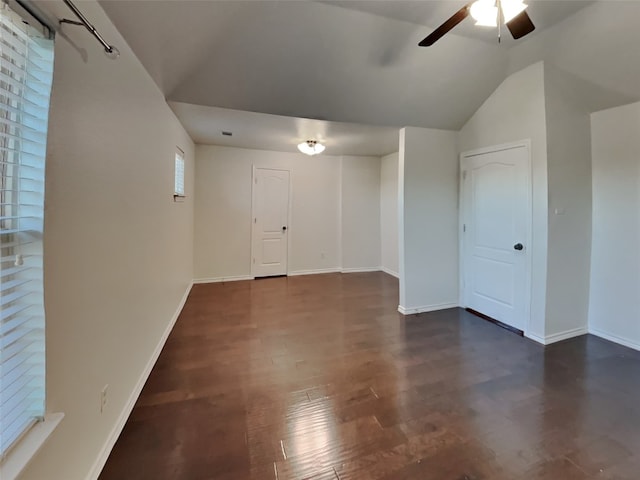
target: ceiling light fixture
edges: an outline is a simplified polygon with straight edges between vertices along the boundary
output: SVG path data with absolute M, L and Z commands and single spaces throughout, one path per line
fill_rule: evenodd
M 311 156 L 322 153 L 325 149 L 325 146 L 315 140 L 308 140 L 305 142 L 300 143 L 297 147 L 299 151 L 307 155 Z
M 497 27 L 498 8 L 495 0 L 477 0 L 470 6 L 470 14 L 476 21 L 476 25 L 480 26 Z
M 476 0 L 471 6 L 469 11 L 471 15 L 476 21 L 476 25 L 483 26 L 494 27 L 498 26 L 499 16 L 501 12 L 502 20 L 506 23 L 510 21 L 527 8 L 527 5 L 521 0 Z
M 504 22 L 507 23 L 517 16 L 527 8 L 527 5 L 521 0 L 500 0 L 500 4 L 502 12 Z

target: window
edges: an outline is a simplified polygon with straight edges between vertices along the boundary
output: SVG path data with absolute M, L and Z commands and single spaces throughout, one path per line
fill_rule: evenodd
M 182 198 L 185 196 L 184 173 L 185 168 L 184 153 L 181 149 L 177 148 L 175 155 L 175 169 L 174 176 L 175 174 L 174 190 L 174 198 Z
M 49 104 L 53 67 L 53 41 L 23 22 L 21 18 L 6 6 L 0 6 L 0 284 L 1 319 L 0 324 L 0 460 L 33 424 L 43 418 L 45 405 L 45 359 L 42 250 L 44 203 L 44 177 Z

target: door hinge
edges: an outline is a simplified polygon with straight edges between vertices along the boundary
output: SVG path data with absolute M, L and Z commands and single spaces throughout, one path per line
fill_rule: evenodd
M 466 224 L 463 224 L 463 232 L 466 232 Z
M 253 258 L 253 264 L 255 264 L 255 258 Z
M 462 175 L 463 180 L 466 179 L 467 171 L 464 171 L 463 170 Z
M 254 218 L 254 224 L 257 223 L 257 218 Z

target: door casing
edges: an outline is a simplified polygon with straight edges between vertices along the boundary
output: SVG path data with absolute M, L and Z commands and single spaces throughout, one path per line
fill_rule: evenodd
M 255 205 L 256 207 L 256 174 L 258 169 L 266 170 L 285 171 L 289 173 L 289 193 L 287 219 L 288 224 L 287 225 L 287 268 L 286 275 L 289 274 L 290 268 L 292 237 L 291 233 L 292 223 L 293 173 L 290 169 L 284 168 L 263 167 L 255 164 L 252 167 L 251 183 L 252 187 L 252 199 L 251 216 L 250 220 L 251 224 L 251 237 L 250 266 L 251 276 L 255 278 L 256 277 L 253 260 L 255 258 L 254 245 L 255 226 L 254 219 L 256 216 Z
M 531 139 L 526 139 L 513 142 L 475 149 L 461 153 L 459 159 L 459 268 L 459 305 L 464 308 L 466 303 L 465 276 L 466 271 L 465 260 L 466 249 L 464 227 L 467 214 L 465 210 L 464 167 L 464 160 L 470 157 L 517 148 L 524 147 L 526 151 L 526 164 L 525 168 L 527 184 L 526 199 L 527 204 L 526 211 L 528 217 L 525 222 L 526 226 L 525 240 L 529 253 L 526 257 L 525 263 L 526 267 L 524 301 L 524 333 L 526 337 L 530 330 L 531 316 L 532 265 L 533 251 L 535 247 L 532 242 L 533 232 L 532 174 L 531 169 Z

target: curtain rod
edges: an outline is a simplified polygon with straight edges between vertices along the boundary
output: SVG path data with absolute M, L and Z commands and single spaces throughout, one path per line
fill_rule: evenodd
M 31 0 L 14 0 L 16 4 L 24 10 L 28 14 L 34 19 L 42 25 L 48 32 L 49 37 L 52 38 L 54 34 L 57 29 L 57 23 L 53 20 L 44 12 Z
M 62 0 L 72 11 L 79 20 L 80 21 L 71 20 L 64 18 L 60 20 L 60 23 L 72 24 L 73 25 L 84 26 L 101 44 L 104 48 L 106 55 L 110 58 L 114 59 L 119 57 L 120 53 L 118 49 L 114 46 L 109 44 L 98 32 L 95 28 L 82 13 L 71 0 Z

